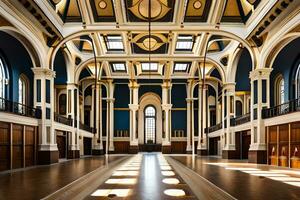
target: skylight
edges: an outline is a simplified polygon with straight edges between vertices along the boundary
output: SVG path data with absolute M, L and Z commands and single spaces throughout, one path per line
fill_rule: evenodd
M 188 69 L 190 65 L 190 63 L 175 63 L 174 67 L 174 71 L 177 72 L 186 72 Z
M 176 47 L 176 51 L 192 51 L 194 42 L 193 40 L 193 36 L 191 35 L 179 35 L 177 39 Z
M 111 63 L 111 65 L 113 69 L 114 72 L 126 72 L 126 70 L 125 63 Z
M 124 47 L 122 37 L 121 35 L 107 35 L 105 38 L 106 46 L 108 51 L 124 51 Z
M 158 69 L 158 63 L 150 63 L 146 62 L 148 63 L 144 62 L 146 63 L 141 63 L 142 71 L 157 71 Z

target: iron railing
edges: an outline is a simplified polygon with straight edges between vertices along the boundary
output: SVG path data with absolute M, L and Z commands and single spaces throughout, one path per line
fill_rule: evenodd
M 79 128 L 82 130 L 84 130 L 91 133 L 96 133 L 96 132 L 94 128 L 80 122 L 79 124 Z
M 64 124 L 69 126 L 73 126 L 73 120 L 72 118 L 63 116 L 57 113 L 54 113 L 54 121 L 56 121 L 56 122 Z
M 237 126 L 243 124 L 244 124 L 251 121 L 251 117 L 250 113 L 246 113 L 248 114 L 242 115 L 232 119 L 233 123 L 232 121 L 232 126 Z
M 26 105 L 11 101 L 8 100 L 0 97 L 0 111 L 13 113 L 16 114 L 24 116 L 29 117 L 40 119 L 41 119 L 41 109 L 37 108 L 34 108 Z
M 222 123 L 218 123 L 220 124 L 217 124 L 213 126 L 206 128 L 205 127 L 205 132 L 208 133 L 214 132 L 218 130 L 222 129 Z
M 300 98 L 298 98 L 282 104 L 271 108 L 264 108 L 262 111 L 262 118 L 265 119 L 278 116 L 287 114 L 292 112 L 299 111 L 300 111 Z

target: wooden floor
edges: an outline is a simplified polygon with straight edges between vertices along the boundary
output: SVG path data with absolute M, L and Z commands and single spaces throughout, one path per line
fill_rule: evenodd
M 167 155 L 178 163 L 180 163 L 201 179 L 202 177 L 209 181 L 230 195 L 238 199 L 252 200 L 269 199 L 276 200 L 295 199 L 300 199 L 300 171 L 262 165 L 249 164 L 245 161 L 231 161 L 210 157 L 195 157 L 194 159 L 189 155 Z M 31 200 L 40 199 L 58 190 L 88 173 L 115 161 L 121 160 L 125 156 L 119 155 L 109 156 L 108 161 L 106 161 L 105 156 L 84 158 L 84 159 L 73 160 L 49 166 L 39 166 L 12 172 L 0 173 L 0 199 L 11 200 Z M 117 174 L 113 173 L 109 179 L 134 179 L 137 181 L 132 184 L 108 183 L 104 183 L 98 186 L 96 190 L 86 196 L 86 199 L 109 199 L 99 194 L 102 190 L 111 191 L 110 197 L 113 197 L 113 189 L 126 189 L 129 191 L 124 199 L 153 199 L 157 200 L 162 199 L 177 199 L 177 198 L 166 195 L 165 191 L 169 189 L 181 189 L 187 194 L 179 199 L 197 199 L 187 183 L 177 173 L 172 165 L 167 164 L 160 153 L 146 153 L 137 155 L 140 159 L 131 160 L 119 173 L 119 165 L 117 168 Z M 180 184 L 174 185 L 166 184 L 162 181 L 166 178 L 177 178 Z M 165 166 L 176 173 L 170 176 L 170 177 L 163 175 L 162 171 L 169 171 L 161 166 Z M 132 174 L 125 171 L 137 171 Z M 99 196 L 95 195 L 97 191 Z
M 31 200 L 40 199 L 54 192 L 70 183 L 84 175 L 98 168 L 106 165 L 106 161 L 105 156 L 100 156 L 98 157 L 90 157 L 82 159 L 72 160 L 67 161 L 62 163 L 55 164 L 50 166 L 39 166 L 23 170 L 17 171 L 10 173 L 0 173 L 0 200 Z M 113 156 L 108 158 L 108 163 L 116 160 L 122 158 L 122 156 Z
M 264 165 L 249 164 L 245 161 L 243 162 L 239 160 L 231 161 L 210 157 L 195 157 L 194 162 L 193 161 L 192 156 L 170 156 L 189 168 L 234 197 L 238 199 L 249 200 L 260 200 L 264 199 L 281 200 L 300 200 L 300 171 L 283 168 Z
M 112 199 L 122 199 L 145 200 L 167 200 L 174 199 L 189 200 L 193 200 L 197 199 L 189 187 L 170 165 L 165 160 L 162 154 L 158 153 L 144 153 L 136 156 L 124 165 L 119 167 L 106 182 L 101 185 L 91 194 L 86 197 L 86 200 L 93 200 L 108 199 L 108 197 L 116 197 Z M 185 195 L 183 196 L 176 197 L 165 194 L 169 189 L 178 189 L 184 191 Z M 166 179 L 175 178 L 179 180 L 179 184 L 167 184 L 162 181 Z M 118 191 L 123 190 L 126 194 L 121 198 L 117 195 Z M 167 171 L 171 171 L 175 173 L 172 175 L 166 175 L 162 173 Z M 131 179 L 132 183 L 124 182 L 126 183 L 121 183 L 121 180 Z M 111 183 L 108 181 L 117 181 L 117 183 Z

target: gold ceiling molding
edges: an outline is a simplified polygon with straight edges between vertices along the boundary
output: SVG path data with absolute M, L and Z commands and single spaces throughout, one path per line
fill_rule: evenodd
M 164 17 L 172 8 L 168 4 L 168 0 L 134 0 L 132 2 L 132 6 L 131 6 L 128 8 L 134 15 L 140 19 L 144 20 L 148 20 L 149 18 L 149 1 L 150 1 L 151 5 L 150 12 L 151 12 L 150 16 L 153 21 L 158 20 Z
M 154 51 L 158 49 L 163 45 L 166 43 L 168 43 L 168 39 L 165 35 L 157 33 L 152 33 L 149 38 L 149 34 L 147 33 L 142 33 L 137 35 L 130 41 L 133 43 L 134 43 L 142 49 L 146 51 L 150 51 L 148 50 Z M 150 39 L 150 43 L 149 41 Z

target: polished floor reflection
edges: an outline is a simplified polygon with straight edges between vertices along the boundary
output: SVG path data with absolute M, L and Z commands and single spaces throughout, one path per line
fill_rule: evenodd
M 265 165 L 259 165 L 238 161 L 231 161 L 210 157 L 200 157 L 196 156 L 194 159 L 189 155 L 183 155 L 181 156 L 170 156 L 174 159 L 185 165 L 200 175 L 228 193 L 238 199 L 260 200 L 263 199 L 281 200 L 286 199 L 292 200 L 293 199 L 300 199 L 300 171 L 292 170 L 285 168 L 274 167 Z
M 77 179 L 100 167 L 102 167 L 111 162 L 119 159 L 124 156 L 111 156 L 107 158 L 104 156 L 99 157 L 90 157 L 82 159 L 72 160 L 48 166 L 38 166 L 33 168 L 23 169 L 18 171 L 12 172 L 0 173 L 0 199 L 11 200 L 31 200 L 40 199 L 56 191 Z
M 85 199 L 106 199 L 110 198 L 135 199 L 151 200 L 170 199 L 196 199 L 189 187 L 175 172 L 165 159 L 162 154 L 150 153 L 143 154 L 139 154 L 135 156 L 123 165 L 118 168 L 106 182 L 101 185 Z

